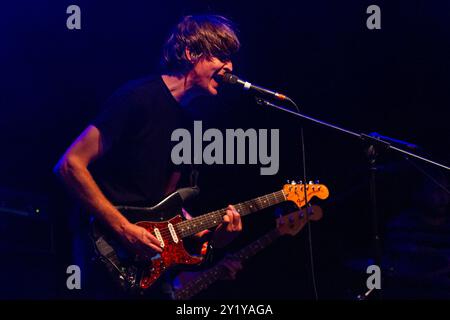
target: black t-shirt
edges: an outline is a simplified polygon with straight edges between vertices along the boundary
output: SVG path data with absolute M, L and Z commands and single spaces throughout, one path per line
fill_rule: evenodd
M 178 128 L 184 128 L 189 129 L 191 123 L 188 114 L 178 103 L 172 95 L 160 76 L 152 76 L 144 79 L 132 81 L 122 87 L 108 99 L 101 112 L 91 124 L 99 129 L 104 140 L 110 145 L 110 149 L 102 157 L 92 164 L 90 169 L 95 180 L 107 198 L 115 205 L 151 206 L 160 201 L 165 195 L 165 190 L 172 172 L 179 171 L 182 175 L 183 180 L 182 184 L 186 184 L 189 168 L 185 166 L 174 166 L 171 160 L 171 151 L 175 142 L 171 142 L 171 133 Z

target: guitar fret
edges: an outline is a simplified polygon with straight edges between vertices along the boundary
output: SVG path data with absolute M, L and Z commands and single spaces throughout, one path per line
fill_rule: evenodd
M 182 221 L 175 226 L 177 232 L 182 238 L 191 235 L 218 225 L 223 221 L 223 217 L 226 213 L 227 208 L 225 208 L 188 220 Z M 236 210 L 243 216 L 263 209 L 286 200 L 286 199 L 282 190 L 247 201 L 235 205 Z

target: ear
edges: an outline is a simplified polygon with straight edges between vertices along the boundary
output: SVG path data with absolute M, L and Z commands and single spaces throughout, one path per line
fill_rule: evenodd
M 192 52 L 191 52 L 190 48 L 186 47 L 185 50 L 185 55 L 187 59 L 190 63 L 195 64 L 199 59 L 201 55 L 198 55 Z
M 192 58 L 190 49 L 187 46 L 185 49 L 185 55 L 187 59 L 189 62 L 193 63 L 193 59 Z

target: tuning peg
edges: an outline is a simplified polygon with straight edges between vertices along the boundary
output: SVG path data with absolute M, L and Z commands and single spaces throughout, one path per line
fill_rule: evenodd
M 285 183 L 290 184 L 290 180 L 289 179 L 285 181 L 287 182 Z
M 303 184 L 303 181 L 301 180 L 300 179 L 299 184 Z
M 311 185 L 313 184 L 313 181 L 311 180 L 307 183 Z
M 317 179 L 315 182 L 315 184 L 319 184 L 319 180 Z
M 291 183 L 291 185 L 296 185 L 297 183 L 293 180 Z

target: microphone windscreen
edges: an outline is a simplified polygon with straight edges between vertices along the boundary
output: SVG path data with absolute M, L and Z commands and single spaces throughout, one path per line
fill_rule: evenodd
M 226 83 L 232 84 L 236 84 L 238 80 L 238 78 L 232 74 L 230 73 L 225 73 L 222 80 Z

